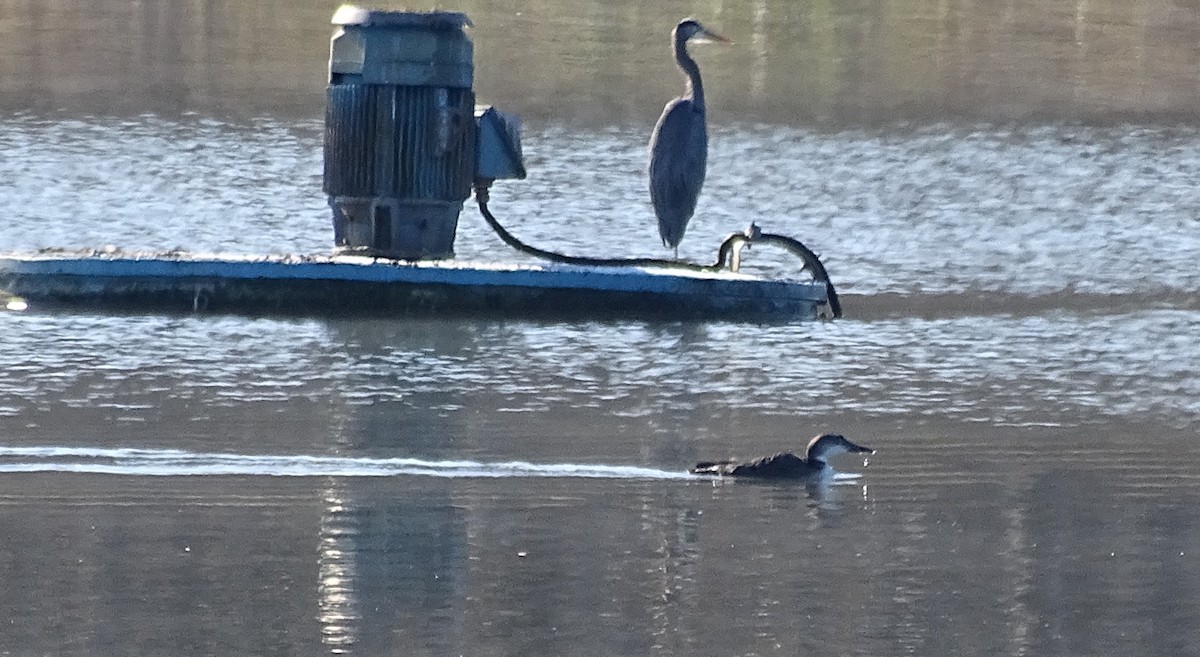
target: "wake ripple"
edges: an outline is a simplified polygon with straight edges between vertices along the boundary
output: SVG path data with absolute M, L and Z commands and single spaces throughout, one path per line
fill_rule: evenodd
M 358 458 L 298 455 L 253 455 L 214 453 L 195 453 L 181 450 L 118 448 L 114 449 L 46 446 L 16 447 L 0 446 L 0 473 L 66 472 L 142 476 L 207 476 L 240 475 L 294 477 L 336 476 L 355 477 L 383 477 L 407 475 L 456 478 L 552 477 L 563 478 L 666 479 L 696 479 L 701 478 L 683 471 L 668 471 L 644 467 L 572 464 L 537 464 L 518 461 L 491 463 L 471 461 L 435 461 L 406 458 Z

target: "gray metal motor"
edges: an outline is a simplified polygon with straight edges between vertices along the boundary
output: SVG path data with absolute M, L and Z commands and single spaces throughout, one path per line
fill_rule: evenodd
M 335 247 L 340 251 L 404 259 L 451 258 L 459 213 L 473 186 L 476 152 L 476 128 L 473 84 L 473 45 L 463 29 L 471 24 L 465 14 L 454 12 L 417 13 L 369 10 L 346 6 L 336 11 L 332 23 L 341 27 L 332 36 L 324 150 L 324 188 L 333 212 Z

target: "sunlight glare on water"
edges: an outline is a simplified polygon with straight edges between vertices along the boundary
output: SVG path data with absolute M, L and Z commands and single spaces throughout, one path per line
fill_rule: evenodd
M 1200 137 L 1191 128 L 1149 129 L 1054 127 L 999 129 L 941 125 L 887 133 L 854 131 L 826 133 L 774 127 L 725 127 L 715 131 L 703 207 L 691 224 L 683 249 L 687 258 L 707 262 L 727 233 L 741 230 L 752 220 L 769 231 L 798 236 L 821 253 L 841 289 L 852 294 L 997 292 L 1025 296 L 1062 292 L 1104 295 L 1133 294 L 1152 302 L 1188 294 L 1200 286 L 1200 274 L 1190 259 L 1200 248 L 1194 222 L 1200 207 L 1191 183 L 1200 176 Z M 97 118 L 68 125 L 29 118 L 0 125 L 0 147 L 15 155 L 0 164 L 0 174 L 15 182 L 3 194 L 18 208 L 37 201 L 40 212 L 16 215 L 9 248 L 120 246 L 129 249 L 246 253 L 322 253 L 331 250 L 328 212 L 320 192 L 320 124 L 238 126 L 205 121 L 175 122 L 145 117 L 117 124 Z M 592 133 L 554 129 L 526 134 L 530 179 L 497 187 L 492 210 L 522 240 L 570 253 L 603 256 L 662 256 L 645 190 L 645 135 L 623 130 Z M 460 224 L 459 257 L 489 261 L 521 260 L 522 256 L 503 247 L 468 202 Z M 769 250 L 746 254 L 753 272 L 790 276 L 796 264 Z M 249 179 L 239 172 L 248 167 L 258 173 Z

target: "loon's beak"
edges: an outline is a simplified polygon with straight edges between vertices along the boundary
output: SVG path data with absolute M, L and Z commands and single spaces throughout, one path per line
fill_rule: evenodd
M 863 453 L 872 454 L 876 453 L 874 449 L 863 446 L 847 441 L 851 453 Z

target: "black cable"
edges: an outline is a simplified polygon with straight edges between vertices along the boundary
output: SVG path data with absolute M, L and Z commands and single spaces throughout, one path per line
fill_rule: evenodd
M 597 258 L 565 255 L 544 250 L 523 243 L 501 226 L 488 208 L 489 192 L 487 186 L 476 183 L 475 196 L 481 213 L 488 224 L 506 244 L 528 255 L 553 262 L 564 264 L 590 266 L 667 267 L 700 272 L 715 272 L 728 269 L 727 263 L 735 249 L 742 245 L 765 243 L 778 245 L 798 256 L 805 263 L 800 270 L 809 269 L 814 281 L 825 283 L 829 308 L 834 318 L 842 318 L 842 310 L 839 298 L 825 268 L 816 254 L 801 242 L 789 237 L 755 231 L 751 234 L 743 233 L 733 233 L 724 240 L 719 248 L 716 263 L 708 265 L 654 258 Z

